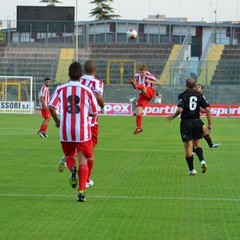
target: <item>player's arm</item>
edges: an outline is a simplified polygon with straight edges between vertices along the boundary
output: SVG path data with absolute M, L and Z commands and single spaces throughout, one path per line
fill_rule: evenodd
M 166 120 L 169 121 L 173 120 L 174 119 L 182 113 L 183 109 L 182 107 L 178 107 L 175 113 L 172 114 L 166 117 Z
M 98 105 L 102 108 L 101 109 L 102 113 L 105 113 L 104 109 L 105 101 L 104 103 L 103 93 L 104 83 L 100 80 L 96 82 L 95 89 L 94 94 L 95 92 L 95 96 L 97 100 Z
M 153 80 L 148 80 L 150 79 L 146 80 L 147 83 L 152 83 L 150 84 L 161 86 L 161 81 L 157 79 Z
M 137 75 L 134 75 L 133 82 L 135 85 L 138 84 L 138 79 Z
M 104 108 L 104 99 L 102 95 L 97 93 L 95 93 L 95 94 L 97 101 L 98 105 L 102 108 Z
M 206 112 L 204 108 L 200 107 L 200 113 L 206 113 Z
M 134 85 L 138 83 L 138 82 L 135 76 L 133 77 L 135 78 L 129 78 L 129 83 L 133 83 Z
M 208 121 L 208 127 L 207 127 L 210 132 L 212 128 L 212 121 L 211 112 L 209 107 L 207 107 L 203 110 L 205 110 L 207 119 Z
M 45 97 L 44 96 L 40 96 L 40 101 L 42 104 L 43 108 L 47 108 L 47 105 L 45 103 Z
M 90 98 L 89 102 L 90 100 L 89 111 L 88 115 L 93 117 L 97 115 L 98 108 L 98 104 L 97 99 L 94 93 L 92 92 L 90 92 Z
M 97 100 L 98 105 L 102 108 L 101 109 L 102 114 L 105 114 L 105 110 L 104 107 L 105 105 L 103 96 L 100 94 L 96 94 L 95 92 L 95 96 Z
M 56 110 L 56 106 L 60 105 L 59 104 L 59 99 L 57 95 L 58 94 L 57 90 L 55 90 L 53 96 L 52 96 L 48 105 L 48 107 L 50 111 L 50 113 L 55 122 L 55 125 L 58 129 L 60 125 L 60 121 L 57 115 Z
M 201 96 L 203 96 L 200 107 L 204 109 L 207 117 L 208 123 L 208 127 L 207 127 L 210 132 L 212 128 L 212 119 L 211 115 L 210 106 L 204 95 Z
M 90 118 L 91 117 L 94 117 L 98 114 L 94 113 L 89 113 Z
M 51 115 L 55 122 L 55 126 L 59 128 L 60 124 L 60 121 L 57 115 L 55 107 L 54 107 L 50 105 L 49 108 Z

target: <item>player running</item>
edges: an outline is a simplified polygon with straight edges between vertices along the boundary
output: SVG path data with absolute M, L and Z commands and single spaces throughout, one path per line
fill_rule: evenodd
M 93 149 L 91 127 L 89 120 L 89 116 L 96 116 L 97 112 L 97 101 L 91 89 L 79 83 L 82 75 L 81 63 L 75 62 L 69 66 L 69 74 L 70 80 L 68 83 L 58 86 L 53 95 L 49 104 L 49 108 L 56 125 L 60 131 L 60 139 L 65 157 L 67 166 L 71 173 L 70 182 L 73 188 L 77 186 L 77 178 L 78 180 L 78 201 L 82 202 L 86 201 L 85 190 L 89 171 L 87 159 L 93 156 Z M 60 111 L 60 121 L 56 113 L 56 109 L 59 105 Z M 78 169 L 77 169 L 75 157 L 77 151 L 78 165 Z
M 208 120 L 208 129 L 212 129 L 212 123 L 211 114 L 209 106 L 210 106 L 203 95 L 196 90 L 196 80 L 191 77 L 186 80 L 186 85 L 187 89 L 183 93 L 179 94 L 178 99 L 178 107 L 175 113 L 168 116 L 166 120 L 170 121 L 174 119 L 181 114 L 180 130 L 182 141 L 184 144 L 185 152 L 185 156 L 189 170 L 189 175 L 196 175 L 196 171 L 193 163 L 194 158 L 192 152 L 192 146 L 196 147 L 196 153 L 199 159 L 201 166 L 202 173 L 206 173 L 207 167 L 203 154 L 203 150 L 200 145 L 200 140 L 203 134 L 203 123 L 200 118 L 200 107 L 206 111 L 206 115 Z
M 96 65 L 94 61 L 89 60 L 87 61 L 86 61 L 84 65 L 84 69 L 85 75 L 81 77 L 80 82 L 82 84 L 85 86 L 89 87 L 94 93 L 96 97 L 98 104 L 101 108 L 103 113 L 104 109 L 104 104 L 103 91 L 104 85 L 102 81 L 96 78 L 95 77 L 97 70 Z M 91 126 L 92 137 L 93 147 L 93 149 L 97 143 L 98 145 L 98 116 L 93 116 L 95 117 L 89 117 L 89 119 Z M 90 179 L 90 178 L 94 163 L 94 155 L 88 158 L 88 169 L 89 167 L 88 177 L 87 181 L 86 188 L 93 186 L 94 183 L 92 179 Z M 63 172 L 65 167 L 65 157 L 63 157 L 60 161 L 58 165 L 58 168 L 59 172 Z
M 155 95 L 155 90 L 152 85 L 161 85 L 161 82 L 152 74 L 147 70 L 147 66 L 143 64 L 139 66 L 139 71 L 134 75 L 134 79 L 129 79 L 130 84 L 132 85 L 134 89 L 137 89 L 141 91 L 138 98 L 136 106 L 136 123 L 137 127 L 133 134 L 138 134 L 142 132 L 143 132 L 142 123 L 142 111 L 150 101 Z
M 44 80 L 44 84 L 41 88 L 39 94 L 39 103 L 41 111 L 42 117 L 44 119 L 42 123 L 38 132 L 37 132 L 40 137 L 43 138 L 47 138 L 48 136 L 46 133 L 50 119 L 50 112 L 48 108 L 48 104 L 50 99 L 49 87 L 50 87 L 51 82 L 50 78 L 45 78 Z
M 203 128 L 203 137 L 207 143 L 210 149 L 214 149 L 219 147 L 220 145 L 220 143 L 218 143 L 214 144 L 212 141 L 211 136 L 210 138 L 210 133 L 211 129 L 208 129 L 204 123 Z M 201 93 L 202 95 L 203 93 L 203 88 L 201 84 L 196 84 L 197 91 Z M 204 109 L 200 108 L 200 113 L 206 113 Z M 193 153 L 195 153 L 195 149 L 193 146 Z

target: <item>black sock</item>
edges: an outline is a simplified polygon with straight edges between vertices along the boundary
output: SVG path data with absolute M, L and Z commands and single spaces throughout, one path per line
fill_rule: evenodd
M 194 169 L 193 162 L 193 156 L 189 157 L 186 157 L 187 164 L 190 171 L 192 171 Z
M 196 150 L 194 146 L 192 148 L 192 152 L 195 153 L 196 153 Z
M 196 155 L 197 155 L 200 162 L 203 160 L 204 160 L 203 153 L 203 149 L 201 147 L 197 147 L 199 148 L 196 148 Z
M 206 141 L 207 142 L 209 147 L 212 148 L 213 145 L 212 140 L 209 134 L 208 134 L 204 136 L 203 136 Z

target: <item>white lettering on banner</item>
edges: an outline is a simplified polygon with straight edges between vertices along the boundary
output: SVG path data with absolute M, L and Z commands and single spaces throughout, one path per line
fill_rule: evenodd
M 143 111 L 143 115 L 159 115 L 164 116 L 174 113 L 176 111 L 177 107 L 176 105 L 163 105 L 159 106 L 153 105 L 147 105 L 147 106 Z
M 167 116 L 174 113 L 177 109 L 177 105 L 175 104 L 148 104 L 143 111 L 143 115 L 148 116 Z M 240 117 L 240 105 L 216 105 L 214 104 L 210 106 L 212 115 L 214 117 Z M 108 115 L 114 115 L 131 116 L 132 114 L 132 105 L 129 103 L 105 103 L 105 114 Z M 101 116 L 101 110 L 99 106 L 99 113 Z M 201 114 L 201 116 L 205 116 L 205 114 Z
M 213 107 L 211 107 L 211 112 L 213 116 L 240 116 L 240 107 L 238 106 L 228 106 L 224 105 L 216 106 L 218 105 L 213 105 Z
M 146 106 L 146 107 L 143 111 L 143 115 L 150 116 L 166 116 L 175 112 L 177 108 L 176 104 L 161 104 L 157 106 L 156 104 L 150 104 Z M 221 117 L 240 117 L 240 106 L 238 105 L 218 105 L 214 104 L 210 106 L 212 116 Z M 201 114 L 201 116 L 205 116 L 205 114 Z
M 0 101 L 0 113 L 32 113 L 34 109 L 34 103 L 32 102 L 28 102 L 10 101 Z
M 240 107 L 236 107 L 238 108 L 230 108 L 230 114 L 236 114 L 240 115 Z
M 105 103 L 105 106 L 104 107 L 106 115 L 132 115 L 132 105 L 128 103 Z M 99 112 L 100 114 L 100 110 L 99 108 Z
M 216 116 L 220 116 L 224 114 L 225 115 L 229 114 L 228 113 L 228 112 L 227 108 L 211 108 L 211 113 Z
M 120 105 L 116 104 L 118 105 L 108 105 L 108 103 L 105 107 L 105 111 L 108 112 L 114 110 L 112 111 L 126 113 L 130 112 L 128 110 L 128 105 L 118 104 Z

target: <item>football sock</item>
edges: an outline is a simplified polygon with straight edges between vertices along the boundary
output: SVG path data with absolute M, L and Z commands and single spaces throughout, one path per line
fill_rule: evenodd
M 87 164 L 88 166 L 88 175 L 87 182 L 91 181 L 90 180 L 90 177 L 92 170 L 94 162 L 94 157 L 90 157 L 92 158 L 88 158 Z
M 187 164 L 190 171 L 192 171 L 194 169 L 193 162 L 193 158 L 194 160 L 193 156 L 189 157 L 186 157 Z
M 86 164 L 80 164 L 79 167 L 78 173 L 79 189 L 77 190 L 81 191 L 80 190 L 84 191 L 86 186 L 88 175 L 88 165 Z
M 43 123 L 40 127 L 40 131 L 39 129 L 40 132 L 44 132 L 44 126 Z
M 204 161 L 203 153 L 203 149 L 201 147 L 197 147 L 199 148 L 196 148 L 196 155 L 198 156 L 200 163 L 203 159 Z
M 193 145 L 192 152 L 195 153 L 196 153 L 196 150 L 194 146 Z
M 137 128 L 142 128 L 142 115 L 136 115 L 136 122 Z
M 206 141 L 207 142 L 209 147 L 212 148 L 213 144 L 212 140 L 209 134 L 208 134 L 204 136 L 203 136 Z
M 71 171 L 71 170 L 75 165 L 76 167 L 76 161 L 74 157 L 70 156 L 66 156 L 65 158 L 66 164 L 69 170 Z
M 40 127 L 40 132 L 46 132 L 48 126 L 46 125 L 48 124 L 42 124 Z

